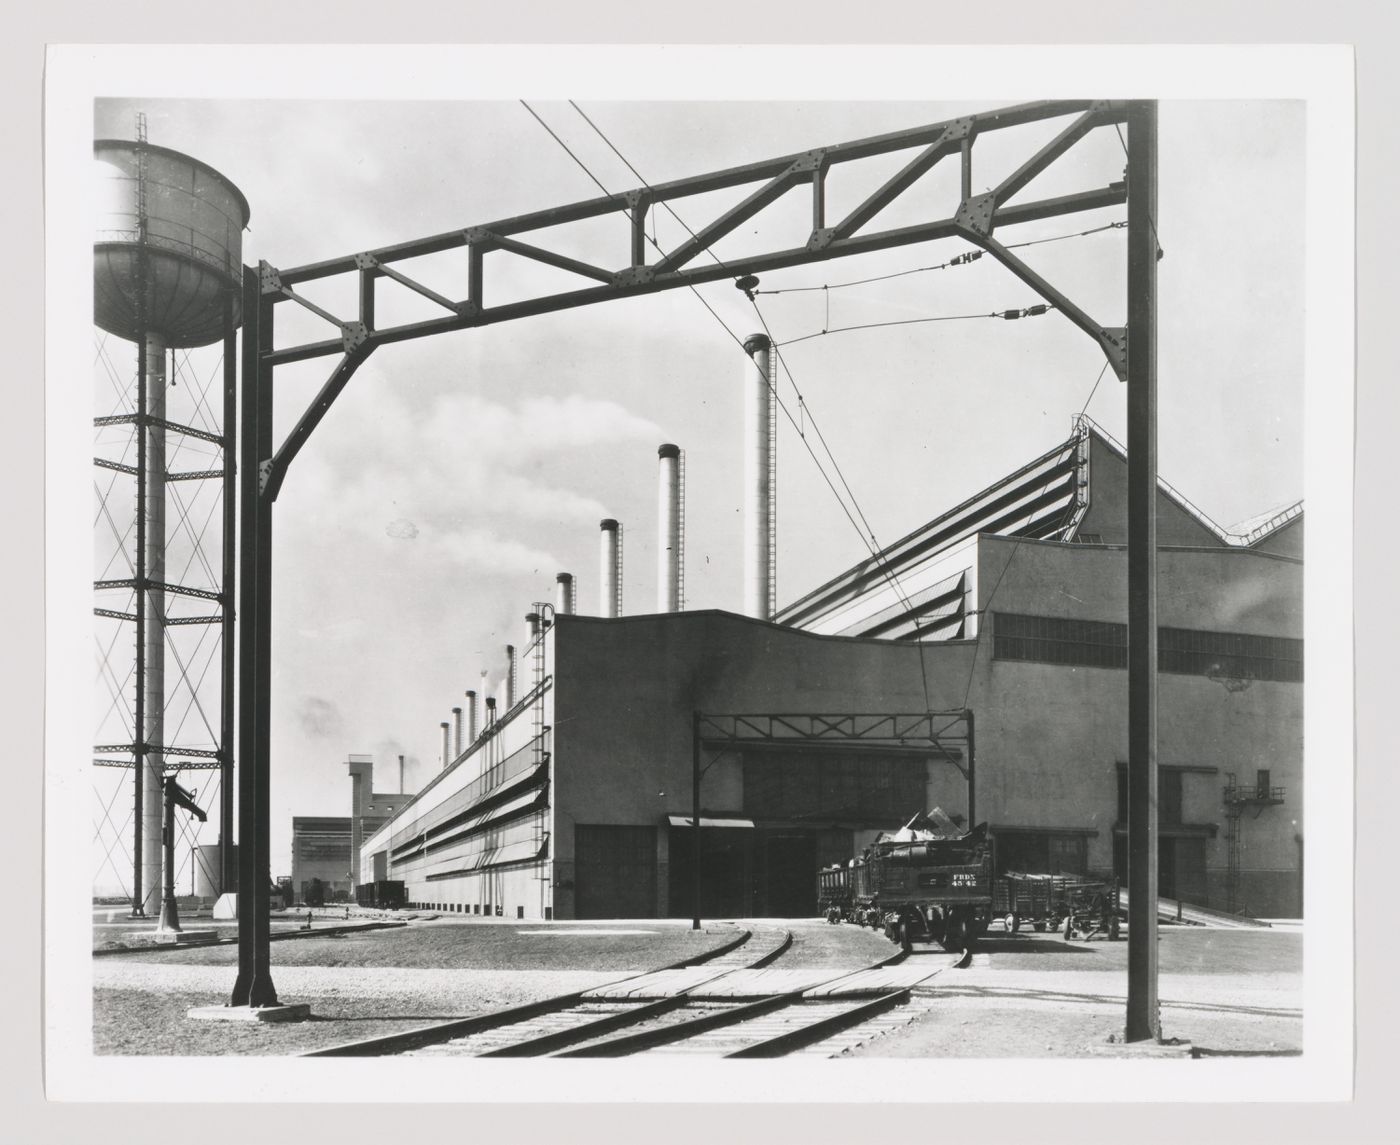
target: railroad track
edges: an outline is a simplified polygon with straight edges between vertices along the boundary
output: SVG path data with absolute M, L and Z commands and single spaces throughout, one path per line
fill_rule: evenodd
M 902 951 L 857 971 L 768 969 L 791 945 L 790 931 L 762 930 L 709 961 L 647 973 L 588 990 L 475 1017 L 309 1052 L 303 1056 L 618 1057 L 639 1054 L 686 1054 L 741 1058 L 774 1057 L 800 1052 L 829 1055 L 907 1021 L 929 1007 L 929 999 L 921 996 L 912 1010 L 892 1011 L 911 1000 L 912 985 L 889 981 L 901 977 L 912 981 L 933 971 L 898 974 L 887 970 L 905 960 Z

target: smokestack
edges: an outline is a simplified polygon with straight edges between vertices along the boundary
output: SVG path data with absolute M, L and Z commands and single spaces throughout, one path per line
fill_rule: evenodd
M 565 572 L 557 573 L 556 603 L 555 610 L 557 615 L 569 615 L 575 612 L 575 583 L 572 574 Z
M 608 618 L 615 618 L 621 615 L 621 528 L 617 520 L 609 518 L 601 521 L 600 586 L 599 613 Z
M 477 692 L 473 690 L 467 690 L 465 694 L 468 701 L 468 743 L 474 743 L 478 735 L 478 717 Z
M 454 759 L 461 754 L 463 747 L 463 731 L 462 708 L 455 706 L 452 710 L 454 731 L 454 746 L 453 755 Z
M 657 611 L 664 613 L 678 612 L 680 608 L 680 567 L 681 551 L 680 520 L 680 448 L 670 443 L 659 446 L 658 505 L 658 554 Z
M 450 762 L 449 749 L 449 723 L 445 721 L 440 724 L 442 735 L 442 768 L 445 769 Z
M 517 690 L 517 665 L 514 645 L 507 645 L 505 650 L 507 658 L 506 699 L 506 711 L 511 710 L 515 706 Z
M 485 700 L 485 707 L 486 711 L 485 720 L 485 726 L 488 730 L 494 725 L 496 718 L 496 698 L 488 696 Z
M 398 758 L 399 795 L 404 794 L 405 756 L 399 753 Z
M 540 635 L 541 627 L 541 617 L 539 612 L 531 612 L 524 615 L 529 627 L 529 633 L 532 640 Z
M 744 535 L 743 544 L 744 614 L 761 619 L 769 619 L 773 609 L 774 501 L 773 402 L 774 396 L 770 383 L 770 339 L 764 334 L 753 334 L 744 341 L 744 349 L 752 361 L 744 370 L 743 400 L 744 414 Z

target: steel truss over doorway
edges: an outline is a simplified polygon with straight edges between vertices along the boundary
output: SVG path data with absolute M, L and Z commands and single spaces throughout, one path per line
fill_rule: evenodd
M 747 750 L 785 747 L 798 744 L 807 749 L 818 745 L 866 751 L 912 752 L 952 763 L 969 783 L 969 819 L 976 810 L 971 796 L 975 775 L 973 712 L 964 710 L 908 714 L 896 713 L 862 714 L 728 714 L 696 713 L 696 733 L 701 747 L 708 751 L 721 751 L 741 747 Z

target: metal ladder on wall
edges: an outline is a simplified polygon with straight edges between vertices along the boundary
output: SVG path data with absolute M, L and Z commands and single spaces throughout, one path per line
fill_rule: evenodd
M 679 451 L 677 470 L 678 500 L 677 553 L 677 611 L 685 611 L 685 541 L 686 531 L 685 524 L 686 502 L 686 453 L 683 449 Z

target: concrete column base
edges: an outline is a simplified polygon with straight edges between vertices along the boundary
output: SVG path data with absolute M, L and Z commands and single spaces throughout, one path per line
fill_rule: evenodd
M 219 936 L 218 931 L 211 929 L 193 929 L 189 930 L 156 930 L 153 936 L 156 942 L 163 944 L 195 944 L 213 942 L 217 940 Z
M 1175 1039 L 1161 1043 L 1152 1041 L 1124 1042 L 1121 1039 L 1111 1043 L 1098 1043 L 1090 1046 L 1089 1051 L 1094 1056 L 1108 1056 L 1126 1059 L 1189 1059 L 1193 1057 L 1193 1048 L 1190 1042 Z
M 242 1006 L 211 1006 L 193 1007 L 187 1013 L 188 1019 L 239 1022 L 272 1022 L 301 1021 L 310 1018 L 310 1004 L 282 1004 L 271 1006 L 256 1007 Z

